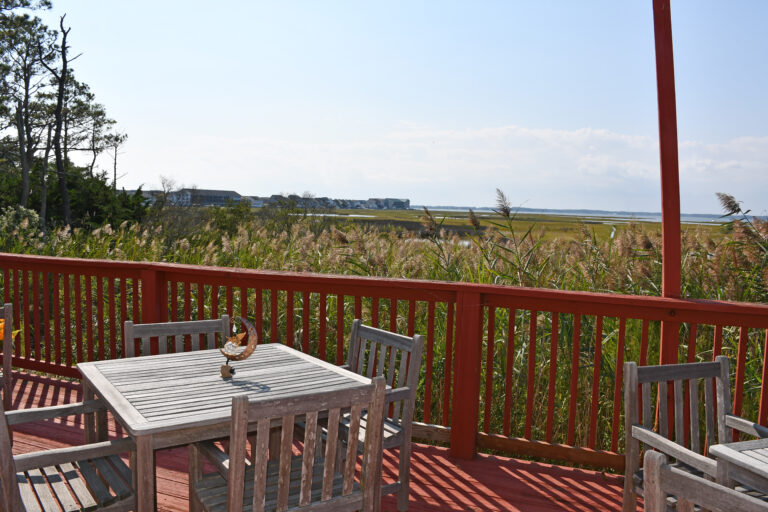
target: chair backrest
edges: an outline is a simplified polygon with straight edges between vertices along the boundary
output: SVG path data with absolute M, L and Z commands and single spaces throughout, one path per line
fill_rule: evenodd
M 224 315 L 219 319 L 172 322 L 140 324 L 135 324 L 131 321 L 126 321 L 124 325 L 125 341 L 124 357 L 133 357 L 139 355 L 150 355 L 151 341 L 154 338 L 158 340 L 158 353 L 181 352 L 185 351 L 187 343 L 189 343 L 189 350 L 210 349 L 217 347 L 217 334 L 223 339 L 229 334 L 229 315 Z M 137 354 L 137 339 L 140 340 Z
M 279 510 L 290 510 L 300 506 L 302 511 L 317 508 L 324 510 L 374 510 L 374 500 L 381 477 L 382 438 L 385 384 L 381 376 L 368 385 L 362 384 L 354 388 L 320 393 L 309 393 L 293 400 L 278 399 L 249 401 L 246 395 L 233 397 L 231 434 L 229 444 L 228 511 L 241 511 L 245 485 L 252 485 L 245 478 L 246 442 L 249 424 L 257 424 L 256 442 L 253 448 L 253 512 L 263 512 L 266 503 Z M 354 482 L 360 421 L 364 410 L 368 410 L 368 421 L 378 428 L 366 428 L 365 435 L 361 485 L 355 490 Z M 298 471 L 298 458 L 293 456 L 295 421 L 303 419 L 305 423 L 303 443 L 301 447 L 301 475 L 299 489 L 291 486 L 291 475 Z M 269 435 L 272 422 L 282 425 L 279 460 L 269 468 Z M 346 463 L 337 468 L 337 451 L 340 434 L 339 429 L 341 415 L 349 410 L 350 420 L 349 427 L 341 436 L 346 445 Z M 324 453 L 317 453 L 317 447 L 323 448 L 322 438 L 318 436 L 318 418 L 327 417 L 327 435 Z M 278 476 L 277 486 L 266 486 L 269 474 Z
M 638 367 L 633 361 L 624 364 L 625 420 L 627 463 L 627 475 L 636 470 L 639 465 L 639 442 L 630 434 L 633 426 L 641 426 L 652 431 L 657 423 L 657 433 L 673 441 L 678 445 L 703 456 L 707 447 L 720 442 L 732 441 L 728 435 L 731 431 L 726 424 L 726 417 L 731 411 L 729 368 L 727 356 L 718 356 L 714 362 L 709 362 Z M 700 418 L 701 408 L 704 412 L 703 440 Z M 658 422 L 655 421 L 658 401 Z M 670 402 L 673 415 L 670 422 Z
M 667 464 L 667 457 L 660 452 L 650 451 L 645 454 L 643 467 L 645 479 L 644 511 L 649 512 L 666 512 L 668 508 L 667 495 L 674 495 L 679 503 L 685 501 L 690 506 L 684 507 L 678 505 L 677 510 L 693 510 L 693 505 L 698 505 L 702 508 L 716 512 L 768 512 L 768 503 L 748 495 L 710 481 L 703 478 Z
M 5 408 L 0 400 L 0 478 L 2 485 L 2 502 L 5 506 L 4 510 L 19 510 L 21 507 L 21 497 L 17 482 L 15 464 L 13 459 L 11 437 L 10 432 L 5 413 Z
M 389 402 L 394 402 L 391 419 L 405 423 L 410 423 L 412 419 L 420 369 L 422 360 L 423 339 L 422 335 L 407 336 L 364 325 L 359 319 L 354 319 L 351 330 L 347 363 L 350 370 L 366 377 L 385 376 L 387 385 L 393 390 L 401 390 L 402 392 L 392 393 L 392 397 L 400 397 L 396 399 L 389 398 Z
M 2 306 L 2 312 L 1 316 L 4 322 L 3 333 L 2 331 L 3 341 L 2 350 L 3 354 L 2 367 L 2 381 L 3 403 L 6 409 L 10 409 L 11 402 L 12 382 L 12 374 L 13 338 L 13 307 L 11 303 L 7 303 Z

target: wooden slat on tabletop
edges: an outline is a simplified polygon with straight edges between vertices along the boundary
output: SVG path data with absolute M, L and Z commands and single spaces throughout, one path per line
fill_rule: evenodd
M 623 370 L 625 346 L 626 318 L 619 318 L 619 326 L 617 350 L 616 361 L 616 375 L 614 385 L 613 412 L 611 435 L 611 451 L 616 452 L 618 449 L 619 423 L 620 411 L 623 410 L 621 401 L 622 395 L 623 377 Z
M 599 389 L 601 370 L 603 331 L 603 316 L 598 316 L 596 320 L 595 347 L 593 359 L 592 391 L 590 409 L 590 418 L 588 440 L 588 448 L 595 449 L 597 434 L 597 422 L 599 399 Z
M 547 410 L 546 431 L 545 438 L 547 442 L 552 442 L 554 418 L 554 405 L 556 385 L 557 367 L 557 357 L 559 341 L 559 313 L 555 311 L 551 313 L 551 323 L 550 348 L 549 375 L 548 389 Z M 507 370 L 511 373 L 512 369 Z
M 530 310 L 529 327 L 528 365 L 527 374 L 527 384 L 526 411 L 524 430 L 524 437 L 531 440 L 532 430 L 533 409 L 535 390 L 536 353 L 537 337 L 537 321 L 538 311 Z
M 506 355 L 505 376 L 505 392 L 504 407 L 503 430 L 504 435 L 509 436 L 511 428 L 512 387 L 514 362 L 515 330 L 516 317 L 517 313 L 514 308 L 508 308 L 508 325 Z
M 424 388 L 424 399 L 423 422 L 427 423 L 431 423 L 432 387 L 432 380 L 434 353 L 434 332 L 435 310 L 435 305 L 434 301 L 428 301 L 427 326 L 426 355 L 425 387 Z
M 447 317 L 445 361 L 445 372 L 443 384 L 442 421 L 444 425 L 449 425 L 450 400 L 451 396 L 452 380 L 453 347 L 454 315 L 454 311 L 455 303 L 447 303 Z
M 486 353 L 485 368 L 484 412 L 483 419 L 483 431 L 486 433 L 490 432 L 491 407 L 493 399 L 494 356 L 495 328 L 495 307 L 491 306 L 488 308 Z
M 568 418 L 568 423 L 567 444 L 574 445 L 575 441 L 577 407 L 578 401 L 578 377 L 580 349 L 581 321 L 581 315 L 578 313 L 574 313 L 573 326 L 572 349 L 571 367 L 570 388 L 570 398 Z

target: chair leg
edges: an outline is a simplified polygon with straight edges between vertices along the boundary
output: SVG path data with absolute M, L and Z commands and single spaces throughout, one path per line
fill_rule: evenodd
M 410 442 L 405 441 L 399 449 L 399 462 L 398 475 L 399 485 L 397 503 L 397 508 L 399 512 L 405 512 L 408 510 L 410 477 Z
M 197 498 L 194 489 L 194 484 L 202 478 L 202 470 L 200 462 L 200 451 L 193 445 L 188 446 L 189 468 L 189 508 L 190 512 L 201 512 L 201 504 Z

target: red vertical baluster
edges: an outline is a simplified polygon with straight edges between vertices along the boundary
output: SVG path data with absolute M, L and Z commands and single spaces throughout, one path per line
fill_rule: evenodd
M 766 329 L 765 333 L 763 349 L 763 360 L 760 401 L 758 416 L 758 423 L 762 425 L 766 425 L 768 414 L 768 329 Z
M 372 297 L 372 326 L 378 328 L 379 326 L 379 299 L 376 297 Z
M 749 329 L 745 326 L 741 326 L 739 330 L 739 336 L 735 382 L 733 405 L 733 414 L 737 416 L 741 416 L 742 409 L 746 362 Z M 738 441 L 740 436 L 734 428 L 733 433 L 733 440 Z
M 82 294 L 81 290 L 82 286 L 82 276 L 76 273 L 73 277 L 74 293 L 75 325 L 75 339 L 77 362 L 81 362 L 85 361 L 83 354 L 83 342 L 84 344 L 82 328 Z
M 309 324 L 310 312 L 310 306 L 311 294 L 307 291 L 303 292 L 302 315 L 302 351 L 305 353 L 309 353 L 309 334 L 310 328 Z
M 429 424 L 431 420 L 432 390 L 432 380 L 434 353 L 434 332 L 435 310 L 435 303 L 431 300 L 428 304 L 427 332 L 426 363 L 424 397 L 424 408 L 423 421 Z
M 287 290 L 286 293 L 286 333 L 287 343 L 289 347 L 293 348 L 294 344 L 294 294 L 293 290 Z
M 53 312 L 54 334 L 54 341 L 55 363 L 59 366 L 62 362 L 61 353 L 61 315 L 62 317 L 60 299 L 60 276 L 57 272 L 52 274 L 53 280 Z
M 261 289 L 255 289 L 256 295 L 255 307 L 256 311 L 255 316 L 255 327 L 260 334 L 262 331 L 262 302 Z M 243 317 L 248 318 L 248 289 L 245 287 L 240 287 L 240 316 Z
M 221 316 L 219 310 L 219 286 L 212 284 L 211 287 L 211 319 L 219 319 Z
M 511 431 L 512 399 L 512 387 L 514 372 L 515 325 L 516 315 L 516 310 L 512 308 L 508 308 L 508 329 L 506 353 L 505 380 L 505 393 L 504 410 L 503 431 L 504 435 L 509 436 Z
M 184 281 L 182 284 L 183 288 L 184 314 L 184 321 L 191 321 L 191 283 L 188 281 Z M 192 341 L 190 335 L 185 335 L 184 340 L 184 350 L 188 351 L 192 350 Z
M 397 332 L 398 305 L 398 299 L 394 298 L 390 298 L 389 319 L 389 330 L 392 332 Z
M 105 346 L 106 342 L 105 338 L 104 319 L 104 306 L 103 283 L 103 276 L 95 276 L 97 287 L 96 299 L 97 309 L 97 318 L 98 334 L 96 342 L 98 346 L 98 360 L 105 360 Z
M 198 320 L 205 320 L 205 306 L 206 302 L 205 295 L 205 285 L 201 282 L 197 282 L 197 316 Z M 201 333 L 198 337 L 198 346 L 202 349 L 206 348 L 207 346 L 206 336 Z
M 326 334 L 327 322 L 327 297 L 325 293 L 320 293 L 319 298 L 318 314 L 319 316 L 319 358 L 326 362 L 327 358 L 326 350 L 327 346 Z
M 127 277 L 122 277 L 120 280 L 120 318 L 119 322 L 120 334 L 120 338 L 122 341 L 122 357 L 125 357 L 127 352 L 127 344 L 125 340 L 124 324 L 128 317 L 127 313 L 128 311 L 127 288 Z
M 416 304 L 414 300 L 409 300 L 408 307 L 408 320 L 407 335 L 410 337 L 414 336 L 415 332 L 415 310 Z
M 94 319 L 93 312 L 93 298 L 92 277 L 89 275 L 84 275 L 85 305 L 85 312 L 86 318 L 85 323 L 87 343 L 86 357 L 90 357 L 90 361 L 96 360 L 96 348 L 93 337 L 93 323 Z
M 360 296 L 355 296 L 355 306 L 354 304 L 355 319 L 361 319 L 362 321 L 362 300 Z
M 64 307 L 63 312 L 64 328 L 65 352 L 66 366 L 73 366 L 72 356 L 71 317 L 71 301 L 70 276 L 67 274 L 63 274 L 63 287 Z
M 31 359 L 33 357 L 31 343 L 31 327 L 32 323 L 29 312 L 30 310 L 30 291 L 27 271 L 22 270 L 23 309 L 24 329 L 25 352 L 24 355 L 27 359 Z
M 641 326 L 641 342 L 638 366 L 644 366 L 647 364 L 648 348 L 649 321 L 644 319 Z M 639 422 L 643 421 L 642 413 L 643 409 L 642 394 L 640 391 L 640 386 L 638 383 L 638 396 Z
M 454 313 L 455 303 L 448 302 L 447 307 L 445 365 L 445 371 L 443 385 L 442 424 L 446 426 L 449 425 L 450 398 L 451 394 L 452 372 L 453 348 Z
M 486 434 L 490 432 L 490 426 L 491 408 L 493 396 L 494 360 L 495 328 L 495 307 L 489 305 L 488 312 L 485 372 L 484 414 L 483 423 L 483 430 Z
M 171 309 L 172 321 L 179 321 L 178 310 L 179 294 L 177 281 L 170 281 L 170 301 Z
M 546 442 L 552 442 L 553 432 L 554 408 L 555 395 L 557 375 L 557 358 L 559 339 L 559 312 L 552 312 L 552 331 L 550 339 L 550 356 L 547 413 L 546 428 Z
M 52 337 L 51 330 L 50 307 L 50 281 L 51 275 L 46 271 L 42 273 L 43 283 L 43 323 L 42 328 L 43 338 L 45 342 L 45 359 L 48 363 L 52 361 Z
M 535 310 L 531 310 L 529 324 L 529 339 L 528 362 L 527 385 L 526 410 L 526 414 L 524 432 L 525 439 L 531 439 L 532 431 L 532 424 L 533 408 L 535 393 L 536 350 L 537 334 L 537 320 L 538 312 Z
M 578 377 L 580 358 L 580 341 L 581 315 L 575 312 L 574 319 L 572 346 L 571 377 L 570 382 L 570 393 L 569 416 L 567 439 L 567 444 L 571 445 L 575 445 L 576 419 L 578 396 Z
M 10 273 L 8 268 L 3 268 L 3 289 L 4 303 L 10 303 L 11 292 L 12 286 L 10 278 Z
M 344 294 L 338 294 L 337 296 L 336 327 L 336 364 L 341 365 L 344 361 Z
M 35 270 L 31 272 L 32 276 L 32 295 L 33 299 L 32 310 L 32 323 L 34 335 L 34 345 L 35 357 L 38 361 L 42 359 L 41 327 L 40 310 L 39 272 Z
M 139 288 L 140 280 L 139 276 L 135 275 L 132 279 L 132 289 L 133 291 L 132 295 L 133 321 L 136 323 L 140 323 L 142 321 L 141 312 L 141 304 Z M 134 353 L 140 353 L 138 343 L 136 340 L 129 340 L 128 342 L 134 344 Z
M 278 290 L 273 288 L 270 292 L 270 342 L 275 343 L 279 341 L 278 336 L 278 319 L 279 315 L 278 306 Z
M 722 339 L 723 327 L 724 326 L 720 325 L 715 326 L 713 346 L 713 361 L 717 356 L 721 355 L 722 349 Z
M 113 359 L 117 358 L 117 324 L 119 321 L 116 315 L 116 289 L 115 291 L 116 283 L 114 278 L 108 278 L 107 282 L 109 289 L 108 297 L 109 303 L 109 309 L 110 339 L 110 358 Z
M 230 318 L 230 321 L 232 321 L 233 317 L 234 304 L 233 287 L 228 285 L 226 288 L 226 308 L 227 314 Z M 232 323 L 230 326 L 230 335 L 232 332 Z
M 611 451 L 616 452 L 618 449 L 618 442 L 620 411 L 622 408 L 623 369 L 625 346 L 625 340 L 626 322 L 625 318 L 620 318 L 619 325 L 616 366 L 616 376 L 615 380 L 613 404 L 614 404 L 612 424 Z
M 21 297 L 20 290 L 21 287 L 19 273 L 24 271 L 18 271 L 14 269 L 11 272 L 13 284 L 14 301 L 15 307 L 13 308 L 14 318 L 14 327 L 19 330 L 23 328 L 20 321 L 22 308 L 18 306 L 21 304 L 20 297 Z M 22 351 L 21 342 L 21 333 L 18 333 L 15 338 L 14 347 L 16 355 L 21 355 Z
M 592 389 L 588 446 L 590 449 L 595 449 L 597 430 L 597 421 L 599 401 L 599 388 L 601 371 L 603 324 L 603 316 L 598 316 L 596 322 L 595 344 L 592 383 Z
M 683 387 L 684 395 L 684 440 L 685 446 L 689 446 L 690 438 L 690 398 L 688 385 Z M 687 358 L 687 362 L 691 363 L 695 361 L 697 334 L 697 324 L 691 322 L 688 343 Z

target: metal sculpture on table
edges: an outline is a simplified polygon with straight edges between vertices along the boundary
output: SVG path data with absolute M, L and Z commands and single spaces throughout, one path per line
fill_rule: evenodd
M 221 377 L 225 379 L 231 378 L 235 373 L 235 369 L 229 365 L 230 361 L 241 361 L 249 357 L 254 351 L 258 342 L 258 337 L 255 329 L 249 321 L 240 316 L 241 323 L 246 327 L 246 331 L 227 338 L 226 342 L 220 350 L 222 354 L 226 357 L 226 364 L 221 366 Z M 241 346 L 245 343 L 245 347 Z

